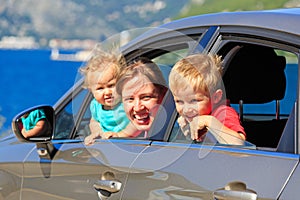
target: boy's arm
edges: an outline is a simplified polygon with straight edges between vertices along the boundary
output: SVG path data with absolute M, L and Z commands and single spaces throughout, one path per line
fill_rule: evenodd
M 216 118 L 214 116 L 208 115 L 201 115 L 203 116 L 198 116 L 194 118 L 190 124 L 191 134 L 191 138 L 194 140 L 199 140 L 203 134 L 199 136 L 199 132 L 206 129 L 211 132 L 218 141 L 219 142 L 225 144 L 232 144 L 241 145 L 244 143 L 245 137 L 244 135 L 237 132 L 227 127 Z

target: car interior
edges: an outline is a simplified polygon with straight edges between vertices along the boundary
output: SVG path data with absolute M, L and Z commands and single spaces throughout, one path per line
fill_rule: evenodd
M 229 99 L 231 104 L 239 104 L 238 110 L 241 122 L 244 127 L 247 134 L 247 140 L 259 147 L 265 147 L 276 148 L 280 139 L 282 133 L 286 124 L 287 118 L 281 118 L 280 111 L 280 101 L 284 98 L 286 90 L 286 80 L 285 73 L 286 61 L 284 56 L 278 56 L 272 48 L 255 45 L 238 45 L 231 50 L 227 55 L 231 55 L 230 59 L 224 58 L 224 69 L 223 80 L 227 99 Z M 274 102 L 274 114 L 270 116 L 262 116 L 264 115 L 258 112 L 256 116 L 252 115 L 245 115 L 243 108 L 245 104 L 262 104 L 270 102 Z

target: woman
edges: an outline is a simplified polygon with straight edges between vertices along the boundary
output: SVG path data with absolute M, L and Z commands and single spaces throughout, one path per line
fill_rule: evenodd
M 130 121 L 134 128 L 126 133 L 122 132 L 122 131 L 117 134 L 118 137 L 125 137 L 136 136 L 143 132 L 145 137 L 147 137 L 147 132 L 151 127 L 158 109 L 161 103 L 168 88 L 167 88 L 165 80 L 158 66 L 153 62 L 146 58 L 142 57 L 135 60 L 122 69 L 117 79 L 116 89 L 117 93 L 121 95 L 124 107 L 125 112 Z

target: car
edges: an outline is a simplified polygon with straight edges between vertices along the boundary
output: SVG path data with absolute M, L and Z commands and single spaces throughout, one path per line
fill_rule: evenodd
M 300 114 L 299 96 L 300 8 L 254 11 L 224 12 L 190 17 L 173 21 L 155 28 L 149 28 L 136 36 L 136 30 L 124 32 L 100 44 L 104 47 L 117 43 L 124 44 L 119 48 L 128 61 L 140 57 L 147 57 L 159 65 L 167 81 L 168 75 L 172 67 L 179 59 L 194 53 L 209 53 L 223 56 L 223 82 L 227 97 L 238 114 L 247 134 L 246 140 L 242 145 L 222 144 L 217 141 L 195 142 L 182 137 L 177 120 L 178 115 L 171 92 L 167 93 L 148 134 L 148 138 L 123 138 L 97 139 L 93 145 L 88 146 L 84 145 L 84 139 L 89 133 L 89 121 L 91 117 L 89 106 L 92 96 L 88 90 L 82 88 L 83 78 L 79 79 L 74 85 L 54 106 L 46 105 L 39 105 L 16 115 L 12 123 L 14 135 L 2 139 L 0 145 L 0 199 L 177 199 L 296 199 L 300 194 L 300 169 L 299 165 L 300 145 L 300 128 L 298 123 Z M 43 110 L 50 125 L 47 132 L 27 139 L 21 134 L 20 121 L 23 114 L 38 110 Z M 135 36 L 127 43 L 125 36 Z

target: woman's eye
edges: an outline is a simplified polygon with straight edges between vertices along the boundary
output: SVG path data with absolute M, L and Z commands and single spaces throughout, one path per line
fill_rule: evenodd
M 124 98 L 123 101 L 126 102 L 124 101 L 128 102 L 132 102 L 133 100 L 133 98 L 129 97 L 128 98 Z

